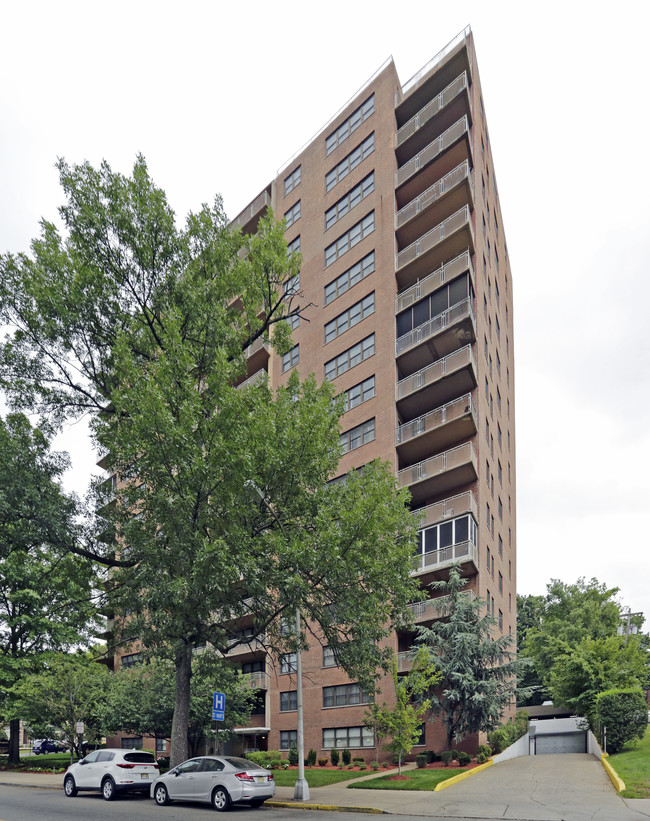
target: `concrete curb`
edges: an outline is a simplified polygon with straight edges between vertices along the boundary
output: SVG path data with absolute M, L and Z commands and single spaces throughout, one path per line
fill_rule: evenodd
M 495 764 L 492 758 L 489 761 L 465 772 L 459 774 L 437 784 L 433 791 L 437 792 L 446 789 L 446 788 L 469 778 Z
M 611 764 L 608 760 L 609 756 L 606 752 L 602 755 L 601 762 L 614 786 L 617 792 L 620 793 L 626 789 L 626 785 L 617 773 Z
M 336 812 L 351 812 L 371 814 L 391 814 L 384 810 L 368 807 L 345 806 L 320 804 L 302 803 L 287 802 L 267 800 L 264 805 L 281 808 L 289 808 L 303 810 L 312 810 Z

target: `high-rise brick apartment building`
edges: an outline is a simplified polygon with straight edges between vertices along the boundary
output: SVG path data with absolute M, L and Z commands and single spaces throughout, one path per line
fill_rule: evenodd
M 400 485 L 410 488 L 413 510 L 421 519 L 420 545 L 414 573 L 422 583 L 422 601 L 412 606 L 416 625 L 431 622 L 437 611 L 428 603 L 428 583 L 443 576 L 451 562 L 460 562 L 470 595 L 484 598 L 504 634 L 516 630 L 516 517 L 512 281 L 472 35 L 467 28 L 406 84 L 401 85 L 391 59 L 235 219 L 244 231 L 252 231 L 268 206 L 287 222 L 286 239 L 303 257 L 299 283 L 292 283 L 313 306 L 293 330 L 295 348 L 282 358 L 259 346 L 248 362 L 250 379 L 267 370 L 271 385 L 283 384 L 292 369 L 332 381 L 338 393 L 346 393 L 348 408 L 341 421 L 343 448 L 340 475 L 379 457 L 393 464 Z M 325 647 L 315 644 L 303 657 L 306 750 L 348 746 L 354 753 L 375 750 L 372 733 L 362 728 L 365 695 L 337 666 Z M 293 658 L 273 663 L 254 647 L 241 646 L 232 654 L 265 696 L 242 740 L 244 745 L 288 749 L 297 729 L 296 692 Z M 395 634 L 392 641 L 402 670 L 407 670 L 413 635 Z M 439 751 L 446 743 L 439 725 L 428 723 L 421 743 Z
M 267 373 L 271 386 L 282 384 L 293 369 L 332 381 L 338 394 L 346 393 L 348 409 L 341 419 L 343 449 L 339 476 L 378 458 L 392 463 L 400 485 L 410 489 L 413 511 L 421 523 L 419 548 L 413 572 L 422 584 L 421 601 L 412 605 L 415 624 L 427 624 L 437 617 L 427 585 L 445 576 L 452 561 L 460 563 L 469 595 L 482 597 L 503 633 L 515 632 L 516 514 L 512 281 L 472 36 L 467 28 L 403 86 L 391 59 L 234 220 L 244 232 L 253 232 L 267 207 L 286 220 L 286 240 L 303 258 L 299 281 L 285 285 L 300 290 L 309 309 L 293 329 L 294 349 L 280 357 L 260 343 L 252 347 L 248 362 L 249 380 Z M 346 675 L 326 648 L 315 642 L 303 656 L 305 749 L 328 750 L 336 745 L 371 759 L 376 753 L 373 733 L 363 727 L 367 696 Z M 240 644 L 229 655 L 259 691 L 258 707 L 248 728 L 240 728 L 241 748 L 288 749 L 297 732 L 295 658 L 269 659 L 260 643 Z M 396 633 L 391 637 L 401 671 L 408 669 L 413 634 Z M 428 722 L 420 742 L 429 749 L 443 750 L 447 741 L 439 723 Z

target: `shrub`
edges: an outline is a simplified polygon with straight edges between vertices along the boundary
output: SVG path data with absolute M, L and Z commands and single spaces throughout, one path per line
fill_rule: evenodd
M 317 756 L 317 752 L 313 749 L 310 749 L 307 756 L 307 762 L 309 767 L 314 767 L 316 763 Z
M 391 759 L 392 763 L 392 764 L 396 766 L 399 765 L 400 761 L 400 757 L 398 753 L 394 752 L 393 751 Z
M 372 762 L 371 760 L 370 766 L 373 771 L 377 771 L 379 767 L 379 765 L 377 761 L 373 760 Z
M 367 765 L 364 763 L 366 762 L 363 762 L 359 764 L 359 769 L 363 771 L 363 770 L 367 770 Z
M 643 738 L 648 724 L 648 708 L 643 691 L 639 689 L 611 689 L 598 694 L 595 701 L 596 729 L 602 740 L 602 730 L 606 727 L 606 744 L 608 752 L 614 753 L 620 751 L 626 742 Z
M 428 757 L 426 753 L 421 753 L 416 756 L 416 764 L 417 768 L 424 768 L 427 763 Z
M 492 751 L 490 746 L 486 744 L 484 745 L 479 745 L 477 751 L 477 756 L 483 754 L 487 757 L 491 756 Z
M 459 761 L 459 751 L 457 750 L 452 750 L 452 760 L 457 761 Z
M 361 757 L 354 757 L 352 760 L 355 765 L 359 765 L 365 763 L 365 760 Z
M 508 745 L 506 730 L 500 727 L 488 733 L 488 740 L 491 747 L 495 754 L 502 752 Z
M 384 768 L 389 768 L 390 766 L 388 762 L 387 761 L 383 761 L 381 766 Z
M 428 750 L 427 752 L 426 750 L 427 759 L 427 763 L 434 763 L 437 759 L 436 753 L 432 750 Z
M 335 766 L 338 765 L 340 756 L 339 750 L 335 748 L 331 750 L 330 755 L 331 764 Z
M 480 764 L 486 763 L 489 759 L 489 755 L 487 753 L 483 752 L 479 752 L 476 757 L 477 763 Z
M 472 758 L 470 754 L 464 751 L 460 751 L 458 754 L 458 762 L 460 766 L 467 766 L 471 762 Z
M 454 757 L 452 751 L 446 750 L 440 754 L 441 759 L 447 768 Z
M 273 768 L 275 762 L 276 768 L 279 767 L 282 759 L 281 751 L 273 750 L 268 751 L 253 751 L 245 755 L 247 759 L 261 766 L 269 768 Z
M 343 764 L 348 765 L 350 764 L 351 760 L 351 753 L 349 749 L 345 747 L 342 751 L 342 758 Z
M 328 759 L 326 758 L 319 758 L 318 760 L 318 764 L 320 767 L 324 767 L 327 765 L 328 761 Z
M 296 743 L 291 743 L 289 751 L 288 760 L 290 765 L 294 766 L 298 764 L 298 753 Z
M 488 734 L 488 741 L 495 754 L 501 752 L 520 738 L 527 733 L 530 720 L 527 711 L 523 710 L 517 712 L 514 719 L 500 725 L 494 730 Z

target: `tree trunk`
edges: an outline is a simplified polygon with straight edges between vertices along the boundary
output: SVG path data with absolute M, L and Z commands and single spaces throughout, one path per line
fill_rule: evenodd
M 9 764 L 19 764 L 20 758 L 20 719 L 12 719 L 9 723 L 10 730 L 9 739 L 9 745 L 8 758 Z
M 190 705 L 190 689 L 192 650 L 191 646 L 183 642 L 179 642 L 176 649 L 175 660 L 175 677 L 176 687 L 174 712 L 172 726 L 170 768 L 178 765 L 188 758 L 188 736 Z

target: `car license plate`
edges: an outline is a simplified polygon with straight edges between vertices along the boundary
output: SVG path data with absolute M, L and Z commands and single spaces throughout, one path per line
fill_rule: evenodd
M 256 781 L 259 782 L 264 782 L 266 781 L 266 777 L 262 777 L 258 776 L 257 778 L 256 776 Z
M 149 773 L 141 773 L 141 779 L 148 779 L 149 777 Z

